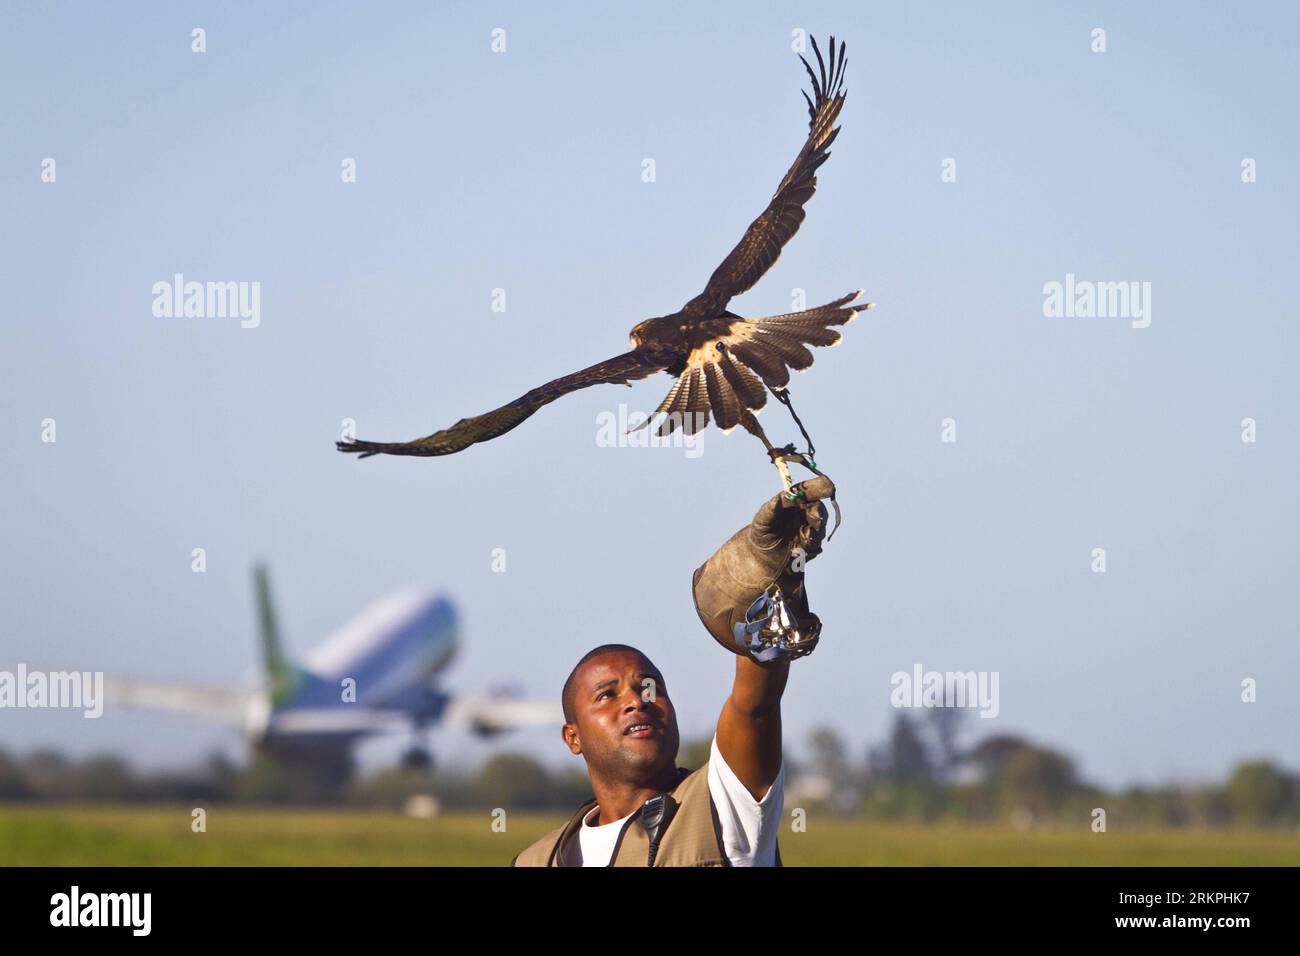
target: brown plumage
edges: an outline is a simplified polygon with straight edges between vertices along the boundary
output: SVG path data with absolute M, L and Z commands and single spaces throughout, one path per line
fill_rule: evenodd
M 359 441 L 337 442 L 338 449 L 365 457 L 376 454 L 431 456 L 450 454 L 508 432 L 545 405 L 571 392 L 597 384 L 628 384 L 665 370 L 678 379 L 646 425 L 665 412 L 657 433 L 665 436 L 680 426 L 690 436 L 706 426 L 711 414 L 724 431 L 746 422 L 747 411 L 762 408 L 767 398 L 765 387 L 782 390 L 789 382 L 789 369 L 806 370 L 814 360 L 806 346 L 832 346 L 839 342 L 841 334 L 830 327 L 849 323 L 858 311 L 872 307 L 870 303 L 852 304 L 861 290 L 816 308 L 780 316 L 746 319 L 725 309 L 731 299 L 752 287 L 777 259 L 782 248 L 798 230 L 805 216 L 804 205 L 816 190 L 816 175 L 840 129 L 834 125 L 844 102 L 845 49 L 831 38 L 828 63 L 813 40 L 818 72 L 800 57 L 813 84 L 813 98 L 804 93 L 810 114 L 809 136 L 769 203 L 710 277 L 705 289 L 676 313 L 643 321 L 631 330 L 631 351 L 533 389 L 511 403 L 483 415 L 462 419 L 452 426 L 421 439 L 399 443 Z

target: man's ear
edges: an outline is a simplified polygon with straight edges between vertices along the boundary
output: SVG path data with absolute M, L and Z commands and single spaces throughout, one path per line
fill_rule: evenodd
M 581 755 L 582 751 L 580 738 L 576 724 L 566 724 L 562 726 L 562 738 L 572 753 L 576 755 Z

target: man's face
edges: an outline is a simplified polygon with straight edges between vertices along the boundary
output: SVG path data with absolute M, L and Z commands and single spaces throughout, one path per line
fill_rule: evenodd
M 644 656 L 630 652 L 613 651 L 593 658 L 584 665 L 575 677 L 574 707 L 577 724 L 565 726 L 565 739 L 573 753 L 584 755 L 590 768 L 604 775 L 633 783 L 648 781 L 658 775 L 665 766 L 674 766 L 680 742 L 675 713 L 661 675 Z M 647 729 L 635 730 L 635 725 L 648 725 Z

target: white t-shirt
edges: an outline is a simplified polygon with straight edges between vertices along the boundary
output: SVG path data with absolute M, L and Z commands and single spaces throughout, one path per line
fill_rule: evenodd
M 714 734 L 707 774 L 709 791 L 718 814 L 726 856 L 733 866 L 774 866 L 777 836 L 782 818 L 784 795 L 784 766 L 783 762 L 773 783 L 761 801 L 756 801 L 723 759 Z M 608 866 L 622 827 L 631 815 L 604 825 L 592 825 L 599 815 L 599 806 L 589 813 L 579 830 L 579 840 L 570 842 L 564 866 Z

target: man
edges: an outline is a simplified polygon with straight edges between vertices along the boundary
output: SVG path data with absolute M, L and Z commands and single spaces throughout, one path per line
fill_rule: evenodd
M 827 514 L 820 500 L 834 496 L 834 485 L 823 475 L 768 500 L 754 518 L 695 572 L 693 586 L 697 610 L 710 635 L 738 656 L 732 692 L 722 707 L 706 765 L 692 772 L 675 765 L 680 739 L 673 702 L 662 673 L 641 651 L 623 644 L 604 644 L 583 655 L 564 684 L 562 737 L 571 752 L 585 759 L 594 795 L 566 823 L 523 850 L 511 864 L 520 866 L 780 866 L 777 834 L 782 821 L 784 776 L 780 705 L 792 657 L 809 653 L 819 638 L 820 621 L 808 610 L 802 564 L 819 554 Z

